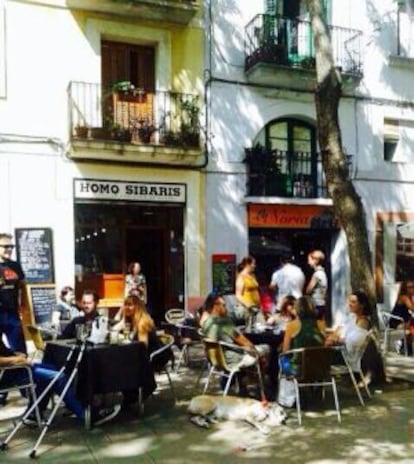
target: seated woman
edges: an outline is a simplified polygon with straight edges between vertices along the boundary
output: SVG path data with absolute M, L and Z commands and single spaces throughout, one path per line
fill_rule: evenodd
M 72 319 L 81 315 L 81 311 L 79 309 L 76 305 L 74 289 L 70 286 L 65 286 L 60 290 L 59 300 L 56 307 L 56 311 L 58 311 L 60 315 L 60 321 L 68 321 Z
M 156 327 L 153 320 L 147 311 L 145 304 L 142 299 L 135 295 L 131 295 L 125 298 L 123 306 L 120 311 L 120 321 L 112 327 L 112 330 L 118 330 L 129 336 L 131 340 L 136 340 L 145 344 L 149 355 L 162 346 L 156 334 Z M 124 406 L 134 403 L 138 400 L 138 392 L 124 391 Z M 165 365 L 168 361 L 173 359 L 173 354 L 171 350 L 166 350 L 163 354 L 162 360 L 157 358 L 157 364 L 161 365 Z
M 287 295 L 283 300 L 281 306 L 280 311 L 279 311 L 272 315 L 267 319 L 267 323 L 274 325 L 279 327 L 281 331 L 284 331 L 288 322 L 289 322 L 297 318 L 297 316 L 294 305 L 295 307 L 296 298 L 291 295 Z
M 349 295 L 348 301 L 349 313 L 344 323 L 334 328 L 334 330 L 326 339 L 325 345 L 330 346 L 340 344 L 346 345 L 345 346 L 351 366 L 358 361 L 359 351 L 360 347 L 365 341 L 367 335 L 372 326 L 371 321 L 372 310 L 367 295 L 361 291 L 355 291 Z M 377 345 L 371 338 L 362 359 L 362 369 L 367 375 L 367 381 L 380 383 L 385 380 L 385 372 L 383 363 Z M 338 352 L 338 363 L 343 362 L 342 358 Z
M 413 352 L 412 342 L 413 344 L 414 322 L 414 281 L 408 281 L 406 282 L 402 282 L 398 294 L 397 300 L 392 311 L 392 315 L 402 318 L 403 321 L 391 318 L 389 322 L 389 327 L 396 329 L 402 329 L 407 328 L 408 330 L 405 341 L 408 355 L 412 356 Z M 403 346 L 403 339 L 401 342 L 401 351 L 404 345 Z
M 317 346 L 324 346 L 324 336 L 318 326 L 317 314 L 311 298 L 308 296 L 301 296 L 296 301 L 294 307 L 297 317 L 287 323 L 282 344 L 282 353 L 292 349 Z M 297 368 L 294 357 L 286 356 L 280 356 L 280 367 L 284 373 L 297 373 Z

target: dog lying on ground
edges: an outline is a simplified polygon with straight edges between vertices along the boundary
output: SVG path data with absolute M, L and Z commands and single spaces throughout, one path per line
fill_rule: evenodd
M 279 426 L 285 423 L 287 415 L 283 408 L 276 403 L 268 403 L 250 398 L 244 398 L 232 396 L 199 395 L 193 398 L 190 403 L 188 409 L 190 416 L 190 421 L 198 426 L 208 428 L 211 423 L 216 423 L 217 419 L 245 421 L 256 428 L 264 434 L 268 434 L 271 427 Z

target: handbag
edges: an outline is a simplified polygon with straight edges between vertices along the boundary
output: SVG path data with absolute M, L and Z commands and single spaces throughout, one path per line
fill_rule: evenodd
M 296 394 L 294 385 L 294 381 L 284 378 L 280 378 L 279 381 L 278 397 L 277 402 L 279 405 L 290 408 L 295 404 Z

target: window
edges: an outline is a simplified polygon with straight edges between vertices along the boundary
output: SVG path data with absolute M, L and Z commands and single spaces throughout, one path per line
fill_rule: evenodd
M 155 51 L 154 47 L 129 44 L 117 42 L 102 41 L 102 83 L 104 88 L 112 88 L 113 83 L 124 81 L 129 81 L 136 88 L 140 88 L 148 92 L 154 92 L 155 88 Z
M 384 118 L 384 138 L 383 153 L 384 161 L 391 162 L 414 162 L 414 121 L 402 120 L 391 118 Z

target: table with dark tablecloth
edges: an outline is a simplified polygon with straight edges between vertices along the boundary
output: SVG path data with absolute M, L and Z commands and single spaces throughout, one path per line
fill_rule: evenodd
M 87 345 L 78 371 L 76 392 L 80 401 L 87 405 L 91 405 L 94 395 L 125 391 L 132 391 L 142 389 L 143 399 L 148 396 L 156 389 L 156 384 L 153 371 L 151 367 L 146 347 L 142 342 L 132 342 L 127 344 L 111 345 L 107 344 L 97 345 Z M 44 363 L 51 364 L 59 368 L 66 362 L 67 355 L 75 342 L 66 340 L 49 341 L 46 346 L 43 361 Z M 69 362 L 68 366 L 69 370 L 74 364 Z

